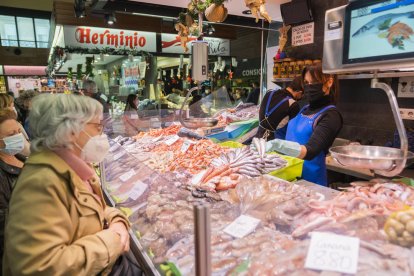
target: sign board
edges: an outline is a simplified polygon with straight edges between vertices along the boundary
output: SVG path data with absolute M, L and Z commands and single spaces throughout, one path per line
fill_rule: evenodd
M 401 98 L 414 98 L 414 77 L 401 77 L 399 78 L 398 87 L 398 97 Z
M 209 55 L 226 56 L 230 56 L 230 40 L 228 39 L 215 38 L 209 37 L 204 37 L 204 41 L 208 42 L 209 46 Z M 180 36 L 173 34 L 161 34 L 161 38 L 162 52 L 165 53 L 169 53 L 184 54 L 184 49 L 181 45 L 181 41 Z M 189 37 L 189 41 L 187 47 L 191 49 L 191 41 L 198 39 L 195 37 Z
M 261 70 L 261 59 L 259 58 L 251 58 L 253 59 L 248 59 L 238 62 L 238 66 L 236 67 L 234 76 L 237 78 L 251 78 L 249 79 L 255 78 L 261 75 L 262 71 Z M 262 69 L 265 70 L 265 68 Z M 273 63 L 272 66 L 273 68 Z
M 355 274 L 357 270 L 359 254 L 359 238 L 345 236 L 328 233 L 317 232 L 313 232 L 311 238 L 310 244 L 305 264 L 305 268 L 320 270 L 332 271 L 349 274 Z
M 314 42 L 314 22 L 312 22 L 307 24 L 296 26 L 292 28 L 292 45 L 294 46 L 298 46 L 315 43 Z
M 79 47 L 93 49 L 113 48 L 118 49 L 123 49 L 152 52 L 156 52 L 156 33 L 138 31 L 91 27 L 79 26 L 64 26 L 64 39 L 66 47 Z

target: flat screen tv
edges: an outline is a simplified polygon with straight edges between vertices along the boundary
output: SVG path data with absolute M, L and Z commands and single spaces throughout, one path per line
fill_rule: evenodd
M 294 0 L 291 2 L 285 3 L 280 5 L 281 13 L 284 24 L 287 25 L 303 23 L 308 22 L 313 20 L 312 15 L 311 9 L 310 0 Z
M 349 64 L 377 61 L 394 60 L 414 57 L 414 0 L 390 0 L 386 1 L 382 0 L 366 0 L 351 2 L 346 9 L 345 18 L 343 64 Z

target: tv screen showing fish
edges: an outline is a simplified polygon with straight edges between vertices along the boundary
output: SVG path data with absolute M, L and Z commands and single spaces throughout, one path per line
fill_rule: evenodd
M 344 53 L 344 63 L 357 63 L 373 61 L 400 59 L 408 57 L 414 57 L 414 0 L 402 0 L 380 1 L 357 1 L 350 4 L 347 9 L 345 22 Z

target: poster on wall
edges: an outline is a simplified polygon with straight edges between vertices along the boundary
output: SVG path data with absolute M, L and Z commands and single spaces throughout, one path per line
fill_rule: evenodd
M 414 98 L 414 77 L 401 77 L 400 79 L 399 77 L 398 88 L 398 97 L 401 98 Z
M 24 90 L 32 90 L 37 89 L 40 91 L 41 86 L 39 78 L 26 78 L 8 77 L 7 79 L 8 83 L 9 91 L 12 91 L 17 98 L 19 95 L 19 91 Z
M 125 86 L 131 89 L 137 90 L 138 88 L 140 76 L 139 63 L 140 62 L 131 62 L 133 63 L 129 63 L 122 68 L 122 72 L 124 83 Z
M 314 42 L 314 22 L 312 22 L 307 24 L 296 26 L 292 28 L 292 45 L 294 46 L 298 46 L 315 43 Z
M 215 38 L 209 37 L 204 37 L 204 41 L 208 42 L 209 46 L 209 55 L 228 56 L 230 55 L 230 40 L 228 39 Z M 179 35 L 171 34 L 161 34 L 161 38 L 162 52 L 167 53 L 184 54 L 184 50 L 181 46 L 181 40 Z M 188 46 L 190 46 L 192 41 L 196 40 L 196 37 L 189 37 L 189 41 Z
M 148 32 L 116 29 L 79 26 L 64 26 L 64 39 L 66 47 L 79 47 L 91 49 L 97 49 L 109 48 L 135 50 L 139 51 L 156 52 L 156 33 Z

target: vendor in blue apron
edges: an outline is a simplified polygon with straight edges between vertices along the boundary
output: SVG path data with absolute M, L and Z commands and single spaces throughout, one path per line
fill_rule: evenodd
M 302 99 L 303 93 L 302 77 L 298 76 L 283 89 L 277 90 L 269 90 L 262 100 L 259 112 L 259 124 L 258 131 L 255 137 L 267 140 L 271 140 L 275 138 L 281 139 L 285 139 L 288 122 L 298 114 L 300 110 L 300 107 L 296 100 Z
M 327 177 L 325 159 L 327 153 L 343 125 L 343 120 L 340 113 L 334 104 L 335 100 L 338 95 L 337 81 L 335 76 L 322 73 L 322 69 L 320 64 L 310 66 L 305 68 L 302 74 L 304 85 L 304 94 L 309 103 L 301 109 L 300 113 L 293 119 L 289 123 L 286 136 L 286 140 L 277 139 L 266 142 L 266 151 L 275 151 L 305 160 L 302 174 L 302 178 L 306 180 L 320 185 L 327 186 Z

